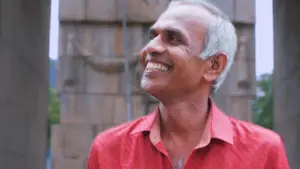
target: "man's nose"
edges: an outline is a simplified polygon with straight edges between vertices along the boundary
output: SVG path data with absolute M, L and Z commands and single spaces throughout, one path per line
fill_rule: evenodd
M 148 54 L 153 55 L 161 54 L 165 52 L 166 51 L 166 47 L 163 43 L 160 37 L 159 36 L 155 38 L 150 41 L 149 42 L 146 46 L 145 50 Z

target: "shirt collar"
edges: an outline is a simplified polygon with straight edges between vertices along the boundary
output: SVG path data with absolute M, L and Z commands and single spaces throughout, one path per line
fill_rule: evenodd
M 209 123 L 208 124 L 210 127 L 210 136 L 209 134 L 210 139 L 213 138 L 221 140 L 231 144 L 233 144 L 233 131 L 232 126 L 230 120 L 230 118 L 221 111 L 215 104 L 212 99 L 209 99 L 210 103 L 211 103 Z M 150 114 L 144 117 L 135 127 L 132 131 L 131 134 L 135 134 L 140 133 L 145 131 L 150 132 L 151 132 L 152 128 L 158 126 L 154 123 L 158 121 L 157 120 L 159 113 L 158 105 L 155 110 Z

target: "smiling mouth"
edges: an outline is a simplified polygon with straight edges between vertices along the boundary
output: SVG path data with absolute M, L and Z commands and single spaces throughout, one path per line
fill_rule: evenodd
M 146 67 L 145 70 L 146 71 L 157 71 L 166 72 L 170 70 L 171 68 L 163 64 L 159 63 L 152 62 L 148 62 Z

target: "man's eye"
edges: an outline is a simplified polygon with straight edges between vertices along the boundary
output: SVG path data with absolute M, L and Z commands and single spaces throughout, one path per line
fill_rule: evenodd
M 171 44 L 177 44 L 181 41 L 180 40 L 177 36 L 173 34 L 169 34 L 168 39 Z
M 149 40 L 155 39 L 154 38 L 158 35 L 153 34 L 149 34 Z
M 175 41 L 177 41 L 178 40 L 176 36 L 174 35 L 170 35 L 169 39 Z

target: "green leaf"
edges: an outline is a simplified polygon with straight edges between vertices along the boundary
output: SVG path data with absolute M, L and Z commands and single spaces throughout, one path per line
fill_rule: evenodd
M 262 74 L 257 81 L 257 88 L 259 91 L 258 95 L 255 99 L 252 106 L 253 112 L 253 117 L 254 123 L 270 129 L 273 129 L 273 100 L 272 81 L 272 74 Z
M 59 98 L 56 94 L 52 88 L 50 88 L 49 91 L 49 95 L 48 112 L 48 142 L 48 146 L 50 146 L 51 128 L 52 125 L 60 123 L 60 102 Z

